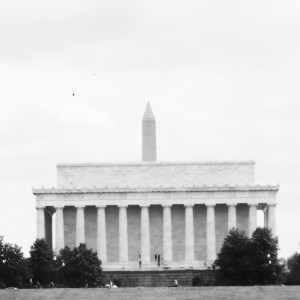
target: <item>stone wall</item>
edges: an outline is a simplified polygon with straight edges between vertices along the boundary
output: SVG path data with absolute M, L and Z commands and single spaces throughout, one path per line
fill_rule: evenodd
M 207 185 L 252 185 L 254 184 L 254 161 L 245 161 L 243 162 L 216 162 L 194 163 L 160 163 L 156 162 L 123 164 L 61 164 L 57 165 L 58 188 L 81 188 L 85 187 L 90 188 L 102 188 L 107 187 L 112 188 L 117 187 L 180 187 L 184 186 L 187 187 Z

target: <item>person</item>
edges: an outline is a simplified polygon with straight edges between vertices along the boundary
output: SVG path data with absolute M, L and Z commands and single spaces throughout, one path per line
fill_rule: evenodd
M 155 261 L 157 261 L 157 254 L 155 252 Z
M 39 290 L 41 287 L 41 283 L 40 285 L 39 281 L 37 281 L 36 286 Z
M 159 253 L 157 257 L 158 265 L 159 267 L 160 265 L 160 255 Z
M 139 268 L 141 268 L 142 261 L 141 260 L 141 255 L 139 253 Z
M 175 278 L 174 283 L 174 287 L 180 287 L 180 285 L 179 285 L 177 280 Z
M 110 283 L 105 285 L 105 287 L 111 289 L 113 287 L 113 283 L 111 279 Z

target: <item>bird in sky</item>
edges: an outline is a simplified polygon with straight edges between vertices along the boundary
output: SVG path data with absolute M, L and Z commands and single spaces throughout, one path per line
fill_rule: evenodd
M 72 94 L 74 98 L 75 94 L 75 93 Z

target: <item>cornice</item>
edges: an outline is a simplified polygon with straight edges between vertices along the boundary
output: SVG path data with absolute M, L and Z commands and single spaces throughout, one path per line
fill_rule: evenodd
M 94 163 L 90 162 L 84 163 L 60 163 L 56 164 L 57 168 L 72 167 L 104 167 L 133 166 L 169 166 L 192 165 L 255 165 L 255 162 L 252 160 L 245 160 L 241 161 L 194 161 L 196 162 L 190 161 L 179 161 L 173 162 L 173 161 L 151 162 L 120 162 L 114 163 L 110 162 L 104 163 Z
M 246 192 L 251 191 L 274 191 L 278 192 L 280 185 L 250 185 L 242 186 L 234 185 L 236 186 L 226 185 L 222 186 L 216 185 L 212 186 L 202 185 L 203 186 L 179 187 L 128 187 L 119 187 L 89 188 L 74 188 L 70 189 L 66 188 L 33 188 L 32 191 L 34 195 L 45 194 L 92 194 L 115 193 L 147 193 L 152 192 L 156 193 L 167 192 L 224 192 L 222 191 L 231 192 L 238 192 L 242 191 Z

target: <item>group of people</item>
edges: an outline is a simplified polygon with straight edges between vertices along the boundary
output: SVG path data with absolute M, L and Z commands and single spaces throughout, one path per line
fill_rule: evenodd
M 155 252 L 154 258 L 155 256 L 155 261 L 156 261 L 158 266 L 163 265 L 163 256 L 159 254 L 156 254 Z
M 110 283 L 105 285 L 105 288 L 113 289 L 114 288 L 118 288 L 118 286 L 112 281 L 110 281 Z
M 163 265 L 163 256 L 159 255 L 161 254 L 156 254 L 156 252 L 154 256 L 156 263 L 157 261 L 157 264 L 158 266 Z M 141 268 L 142 264 L 141 255 L 139 254 L 138 260 L 139 264 L 139 268 Z

